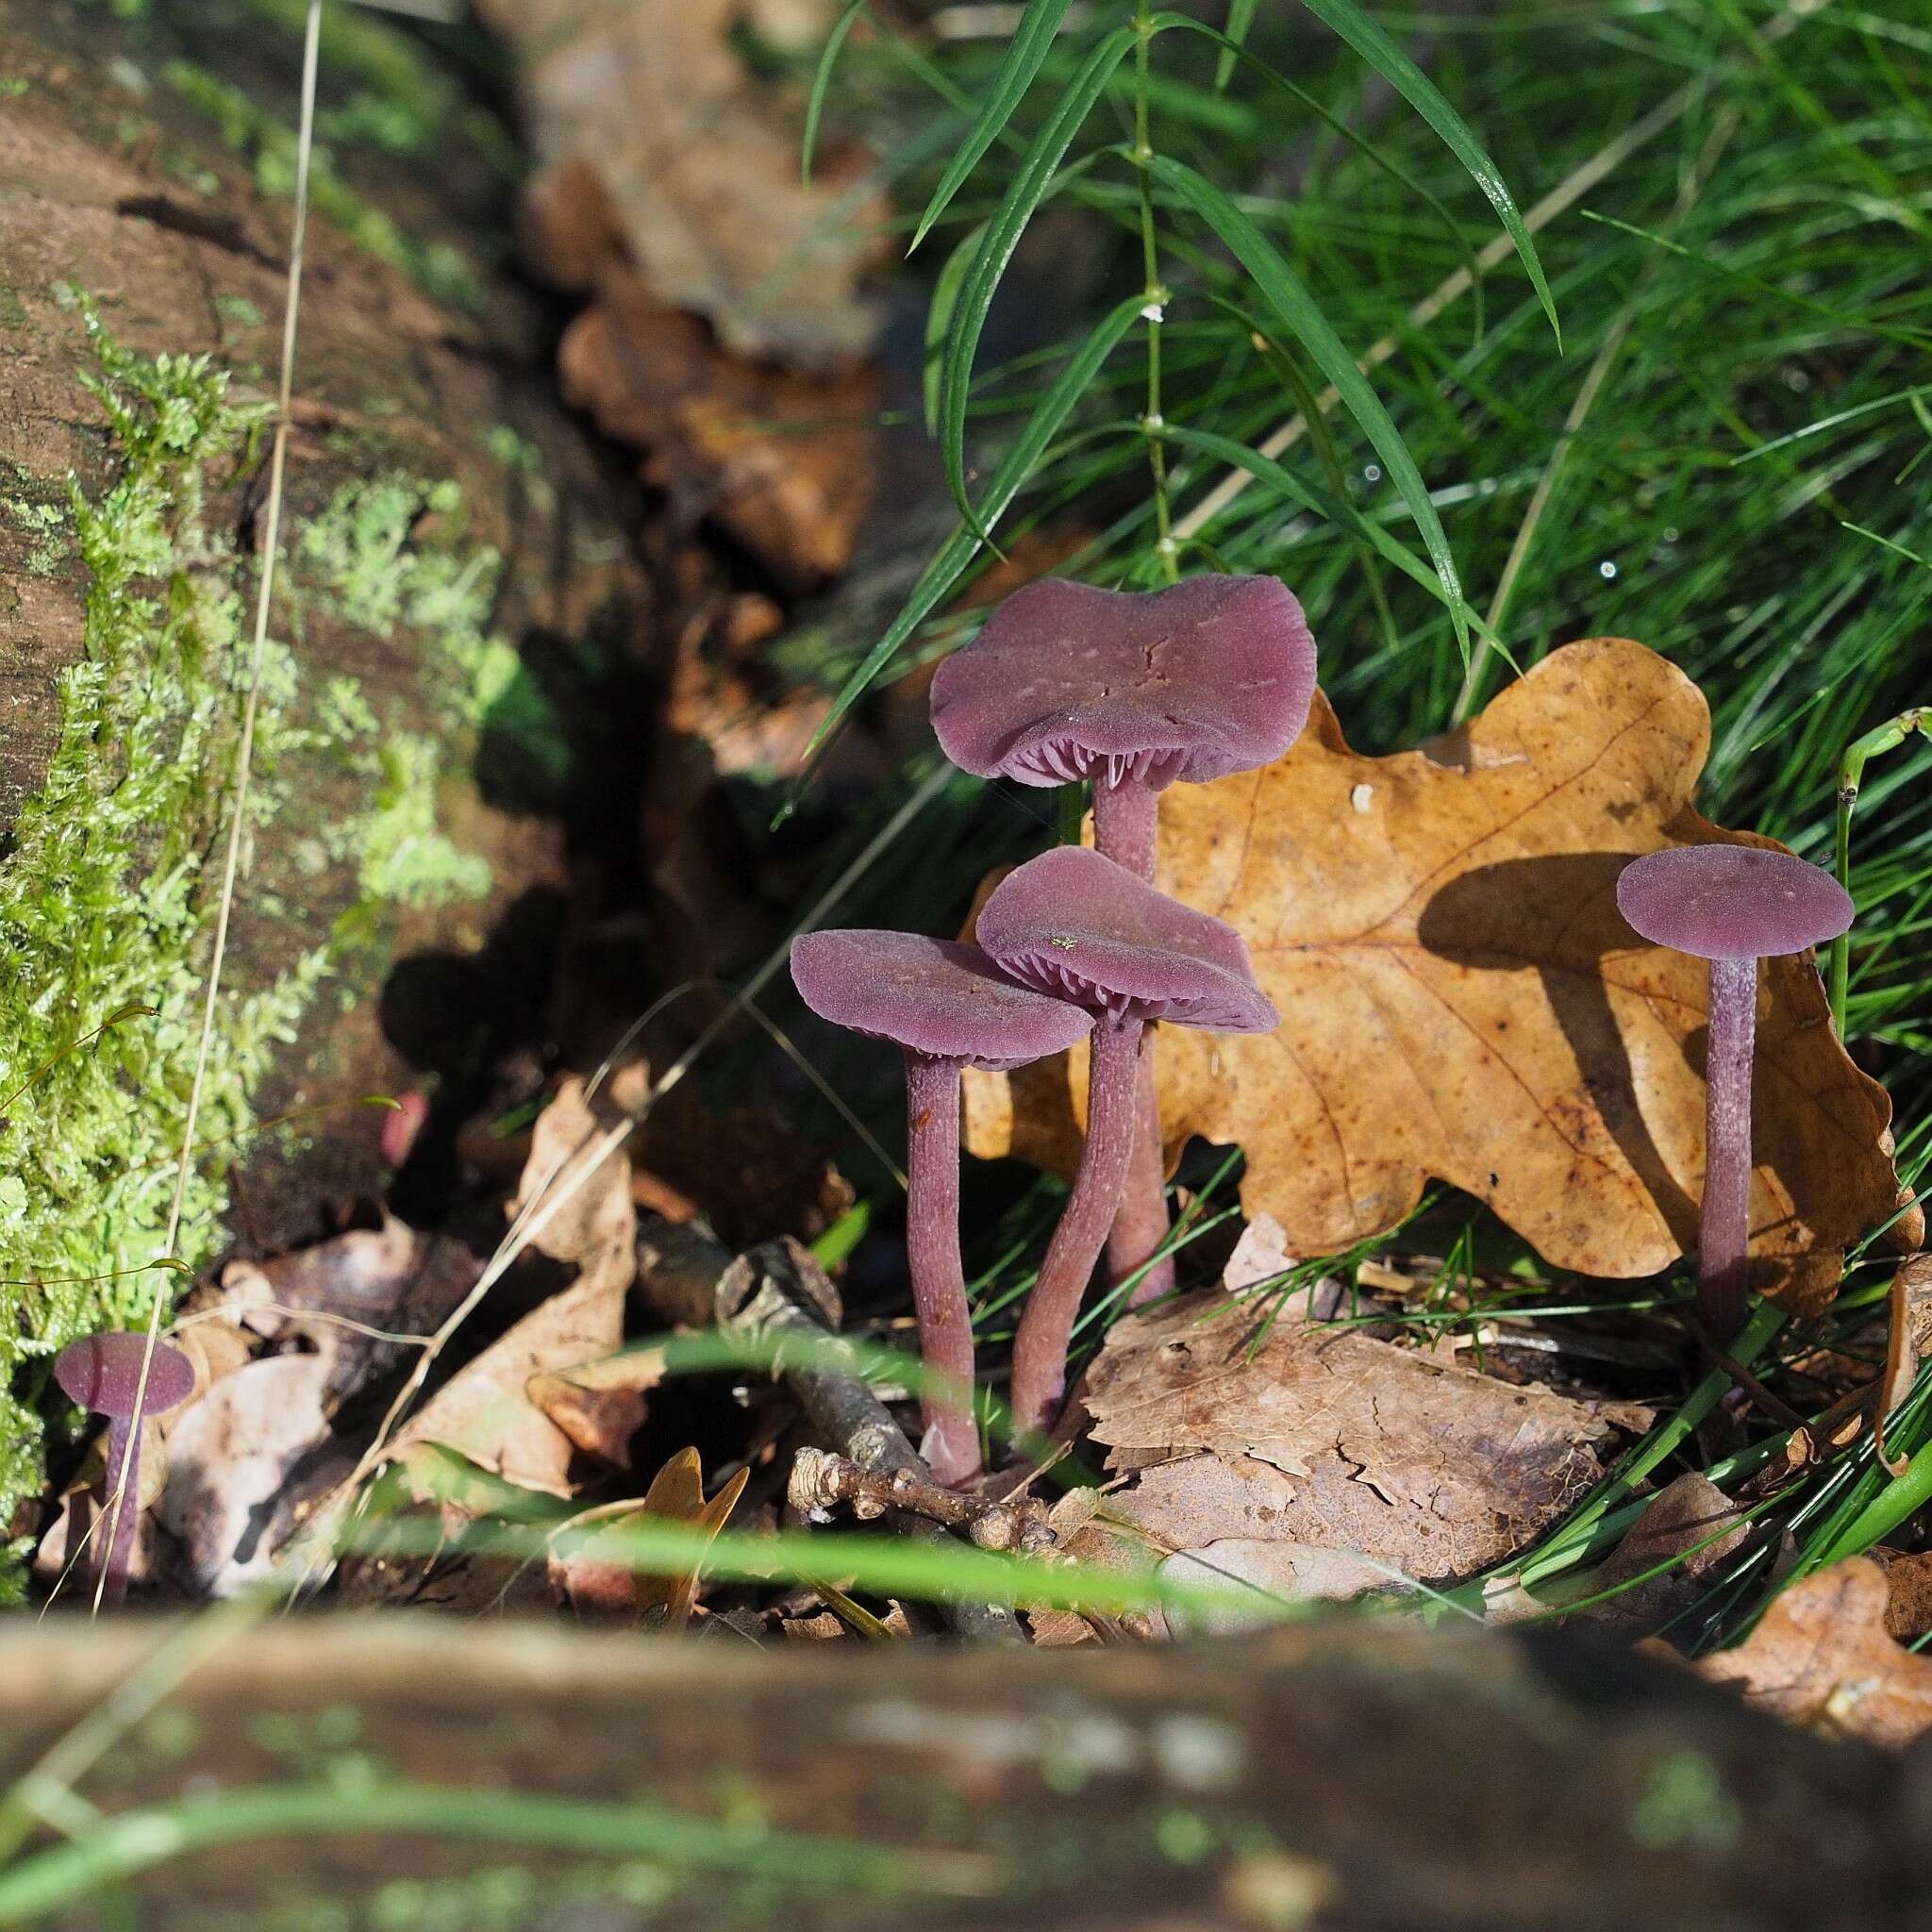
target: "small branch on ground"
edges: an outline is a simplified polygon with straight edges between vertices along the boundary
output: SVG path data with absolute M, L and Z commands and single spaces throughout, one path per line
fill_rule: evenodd
M 979 1548 L 997 1551 L 1017 1549 L 1026 1554 L 1042 1554 L 1058 1548 L 1058 1540 L 1037 1503 L 1028 1498 L 1014 1502 L 984 1499 L 920 1480 L 908 1469 L 885 1476 L 869 1472 L 849 1457 L 806 1447 L 795 1457 L 787 1498 L 801 1514 L 820 1517 L 840 1504 L 850 1504 L 855 1516 L 867 1521 L 896 1507 L 962 1532 Z
M 856 1363 L 848 1374 L 824 1365 L 824 1341 L 838 1335 L 842 1310 L 837 1290 L 808 1249 L 790 1238 L 764 1243 L 735 1258 L 716 1243 L 701 1257 L 688 1230 L 678 1230 L 675 1268 L 675 1300 L 685 1320 L 692 1310 L 692 1286 L 710 1271 L 713 1316 L 722 1331 L 770 1340 L 791 1335 L 813 1343 L 811 1363 L 777 1368 L 816 1432 L 871 1484 L 890 1486 L 896 1478 L 908 1484 L 908 1494 L 926 1501 L 943 1492 Z M 940 1614 L 955 1636 L 1013 1643 L 1025 1641 L 1013 1610 L 991 1603 L 941 1606 Z M 941 1521 L 898 1496 L 887 1503 L 885 1521 L 898 1533 L 944 1541 L 950 1533 Z M 641 1243 L 641 1291 L 656 1305 L 654 1237 L 647 1232 Z

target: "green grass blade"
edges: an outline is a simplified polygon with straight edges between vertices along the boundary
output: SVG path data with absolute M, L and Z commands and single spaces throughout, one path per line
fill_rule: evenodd
M 1152 164 L 1155 175 L 1200 216 L 1241 262 L 1273 309 L 1305 347 L 1375 448 L 1421 531 L 1448 601 L 1459 646 L 1466 656 L 1471 617 L 1445 534 L 1419 471 L 1398 429 L 1335 330 L 1280 254 L 1227 195 L 1191 169 L 1166 157 L 1157 157 Z
M 1224 91 L 1230 82 L 1240 55 L 1243 48 L 1257 12 L 1258 0 L 1229 0 L 1223 50 L 1218 60 L 1213 84 L 1217 91 Z
M 981 541 L 990 541 L 967 493 L 964 441 L 968 395 L 976 348 L 995 292 L 1029 220 L 1047 193 L 1067 149 L 1135 38 L 1130 30 L 1123 27 L 1107 36 L 1092 49 L 1023 158 L 970 265 L 961 289 L 941 376 L 941 441 L 947 480 L 961 519 Z
M 852 0 L 850 4 L 835 25 L 826 40 L 815 68 L 806 109 L 801 152 L 801 180 L 808 188 L 819 125 L 834 68 L 848 34 L 866 6 L 868 0 Z
M 1343 528 L 1372 545 L 1378 555 L 1454 611 L 1454 602 L 1438 575 L 1422 562 L 1377 520 L 1364 516 L 1354 505 L 1296 475 L 1245 443 L 1217 434 L 1169 425 L 1162 433 L 1163 441 L 1178 447 L 1193 450 L 1216 461 L 1242 469 L 1290 503 Z M 1487 628 L 1472 611 L 1468 619 L 1477 631 L 1486 632 Z
M 847 680 L 808 749 L 814 758 L 838 725 L 911 635 L 952 589 L 988 540 L 979 533 L 995 525 L 1096 374 L 1139 317 L 1142 299 L 1137 294 L 1124 301 L 1085 339 L 1034 410 L 991 479 L 974 517 L 947 540 L 924 569 L 904 605 L 867 657 Z
M 1537 249 L 1498 168 L 1468 125 L 1405 51 L 1352 0 L 1303 0 L 1303 4 L 1400 92 L 1447 145 L 1492 206 L 1524 265 L 1560 346 L 1560 324 Z
M 1035 80 L 1069 8 L 1070 0 L 1031 0 L 1021 18 L 988 97 L 939 184 L 920 220 L 907 253 L 912 253 L 940 219 L 988 148 L 997 139 Z
M 1317 96 L 1230 37 L 1183 14 L 1161 14 L 1159 21 L 1198 33 L 1217 43 L 1224 63 L 1244 63 L 1314 114 L 1337 135 L 1433 212 L 1454 246 L 1462 255 L 1471 281 L 1474 315 L 1474 333 L 1479 342 L 1483 333 L 1483 269 L 1478 254 L 1445 204 L 1412 175 L 1341 116 L 1333 112 Z
M 929 435 L 939 438 L 941 376 L 945 346 L 965 276 L 985 237 L 986 225 L 983 222 L 964 235 L 948 256 L 935 283 L 926 319 L 922 372 L 924 421 Z

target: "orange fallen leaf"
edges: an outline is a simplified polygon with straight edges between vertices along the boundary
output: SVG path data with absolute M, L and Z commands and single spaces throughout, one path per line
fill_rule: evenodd
M 1661 1271 L 1695 1241 L 1703 1167 L 1707 972 L 1704 962 L 1643 943 L 1620 918 L 1612 889 L 1631 857 L 1678 843 L 1773 841 L 1711 825 L 1690 803 L 1710 743 L 1707 706 L 1689 677 L 1640 643 L 1602 638 L 1555 651 L 1472 722 L 1452 764 L 1414 752 L 1377 758 L 1352 752 L 1320 692 L 1302 740 L 1274 766 L 1162 794 L 1160 885 L 1240 927 L 1283 1019 L 1275 1033 L 1237 1038 L 1163 1029 L 1158 1046 L 1165 1137 L 1172 1156 L 1191 1134 L 1246 1148 L 1246 1212 L 1275 1216 L 1295 1254 L 1331 1253 L 1397 1224 L 1434 1175 L 1485 1201 L 1556 1267 L 1619 1278 Z M 1830 1298 L 1847 1243 L 1891 1214 L 1898 1197 L 1885 1091 L 1853 1066 L 1830 1028 L 1826 997 L 1810 957 L 1767 961 L 1760 993 L 1752 1222 L 1755 1286 L 1809 1309 Z M 968 1074 L 968 1147 L 987 1157 L 1014 1153 L 1063 1173 L 1076 1161 L 1085 1060 L 1078 1055 L 1008 1075 Z
M 618 1538 L 593 1535 L 583 1541 L 573 1539 L 553 1550 L 549 1565 L 552 1585 L 580 1612 L 623 1616 L 659 1629 L 679 1629 L 690 1620 L 700 1578 L 696 1569 L 671 1574 L 643 1574 L 617 1557 Z M 688 1524 L 715 1536 L 728 1519 L 748 1480 L 749 1470 L 741 1468 L 708 1501 L 705 1498 L 701 1459 L 695 1447 L 688 1447 L 666 1460 L 641 1500 L 606 1506 L 575 1520 L 573 1529 L 587 1525 L 593 1516 L 613 1531 L 641 1517 Z
M 1795 1724 L 1832 1735 L 1857 1737 L 1887 1748 L 1902 1748 L 1932 1728 L 1932 1657 L 1917 1655 L 1897 1642 L 1885 1628 L 1889 1593 L 1885 1572 L 1870 1558 L 1858 1557 L 1822 1570 L 1788 1589 L 1774 1601 L 1744 1643 L 1704 1659 L 1696 1668 L 1703 1676 L 1740 1692 L 1747 1703 Z

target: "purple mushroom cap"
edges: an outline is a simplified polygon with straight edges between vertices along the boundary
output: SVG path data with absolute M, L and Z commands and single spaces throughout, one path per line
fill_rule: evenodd
M 1619 876 L 1616 897 L 1621 914 L 1643 939 L 1708 959 L 1744 959 L 1795 953 L 1839 936 L 1851 925 L 1855 908 L 1851 897 L 1830 874 L 1790 854 L 1749 846 L 1712 844 L 1665 849 L 1633 860 Z
M 132 1415 L 149 1340 L 143 1333 L 115 1331 L 91 1336 L 70 1345 L 56 1358 L 55 1376 L 69 1398 L 92 1413 L 123 1419 Z M 188 1399 L 194 1386 L 195 1373 L 188 1356 L 165 1342 L 155 1343 L 142 1412 L 148 1417 L 167 1413 Z
M 1218 575 L 1193 579 L 1154 592 L 1120 592 L 1057 579 L 1037 581 L 1006 599 L 974 640 L 941 664 L 931 690 L 932 724 L 947 758 L 968 772 L 1044 787 L 1094 775 L 1134 777 L 1158 791 L 1178 778 L 1199 783 L 1271 762 L 1292 744 L 1306 721 L 1315 684 L 1314 642 L 1297 599 L 1273 576 Z
M 807 933 L 793 942 L 791 958 L 793 980 L 808 1006 L 825 1020 L 929 1057 L 1002 1072 L 1065 1050 L 1091 1031 L 1092 1012 L 1007 976 L 978 946 L 887 930 L 841 929 Z
M 1111 860 L 1085 847 L 1056 848 L 1018 868 L 991 892 L 978 916 L 976 937 L 1003 970 L 1033 986 L 1112 1013 L 1231 1032 L 1271 1031 L 1280 1016 L 1255 980 L 1243 939 L 1226 923 L 1178 903 Z

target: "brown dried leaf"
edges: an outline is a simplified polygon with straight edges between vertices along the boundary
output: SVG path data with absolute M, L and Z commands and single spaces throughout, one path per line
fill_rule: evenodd
M 568 1496 L 573 1441 L 529 1395 L 532 1378 L 610 1356 L 621 1343 L 625 1297 L 635 1272 L 635 1211 L 631 1202 L 629 1163 L 622 1152 L 596 1162 L 603 1125 L 586 1102 L 581 1080 L 567 1079 L 536 1124 L 517 1208 L 532 1209 L 545 1200 L 564 1203 L 531 1244 L 537 1251 L 579 1269 L 577 1282 L 547 1300 L 460 1371 L 396 1436 L 395 1452 L 420 1441 L 439 1443 L 521 1486 Z
M 1401 1587 L 1385 1567 L 1348 1550 L 1299 1542 L 1223 1537 L 1197 1550 L 1178 1552 L 1159 1564 L 1162 1581 L 1203 1591 L 1235 1582 L 1245 1583 L 1271 1598 L 1289 1603 L 1347 1603 L 1371 1592 Z M 1260 1602 L 1249 1612 L 1236 1592 L 1225 1606 L 1178 1618 L 1172 1607 L 1165 1613 L 1169 1625 L 1229 1634 L 1274 1620 L 1272 1609 Z
M 1806 1728 L 1831 1735 L 1859 1738 L 1887 1748 L 1902 1748 L 1932 1727 L 1932 1659 L 1907 1650 L 1887 1632 L 1888 1586 L 1884 1571 L 1868 1557 L 1856 1557 L 1818 1572 L 1781 1592 L 1743 1644 L 1702 1660 L 1695 1668 L 1708 1680 L 1737 1690 L 1750 1705 Z
M 564 227 L 555 253 L 575 264 L 591 251 L 599 225 L 615 232 L 655 294 L 669 305 L 707 317 L 734 352 L 817 367 L 847 360 L 870 345 L 877 317 L 858 288 L 877 251 L 874 220 L 885 210 L 876 190 L 857 208 L 840 207 L 850 186 L 825 174 L 810 188 L 800 181 L 798 125 L 774 90 L 754 75 L 732 42 L 741 0 L 644 0 L 642 5 L 588 6 L 577 0 L 483 0 L 477 10 L 511 48 L 535 144 L 543 163 L 594 178 L 601 205 L 586 217 L 584 189 L 538 195 L 532 219 Z
M 378 1228 L 355 1228 L 325 1241 L 258 1261 L 237 1260 L 223 1270 L 217 1304 L 246 1330 L 283 1346 L 299 1343 L 330 1360 L 329 1395 L 335 1403 L 396 1366 L 410 1351 L 407 1342 L 382 1340 L 383 1335 L 409 1336 L 432 1333 L 472 1289 L 483 1263 L 460 1240 L 420 1232 L 387 1213 Z
M 1630 1587 L 1579 1610 L 1578 1615 L 1600 1626 L 1634 1633 L 1662 1624 L 1705 1592 L 1710 1576 L 1751 1533 L 1736 1503 L 1698 1472 L 1688 1472 L 1674 1480 L 1654 1498 L 1613 1552 L 1587 1580 L 1588 1594 L 1594 1596 L 1627 1583 Z M 1674 1565 L 1656 1576 L 1645 1574 L 1668 1563 Z
M 1932 1552 L 1904 1552 L 1878 1545 L 1868 1554 L 1884 1569 L 1888 1592 L 1885 1623 L 1888 1633 L 1900 1643 L 1914 1644 L 1932 1631 Z
M 669 1459 L 654 1479 L 640 1507 L 642 1514 L 689 1523 L 714 1535 L 724 1525 L 747 1484 L 749 1470 L 741 1467 L 708 1502 L 704 1496 L 702 1467 L 697 1450 L 690 1447 Z M 688 1621 L 695 1600 L 699 1575 L 694 1572 L 672 1575 L 637 1575 L 637 1614 L 657 1627 L 676 1629 Z
M 600 1539 L 595 1535 L 552 1551 L 549 1567 L 553 1586 L 581 1614 L 622 1615 L 656 1628 L 679 1629 L 689 1621 L 700 1579 L 696 1572 L 662 1575 L 636 1572 L 628 1564 L 600 1552 Z M 616 1527 L 639 1516 L 688 1523 L 715 1534 L 728 1519 L 746 1484 L 749 1472 L 741 1467 L 708 1502 L 704 1496 L 702 1465 L 697 1449 L 689 1447 L 671 1457 L 657 1474 L 644 1496 L 634 1504 L 610 1506 L 597 1513 Z
M 558 348 L 559 374 L 567 401 L 590 411 L 604 433 L 643 453 L 642 475 L 691 517 L 711 515 L 786 585 L 802 591 L 841 573 L 851 561 L 859 527 L 873 496 L 878 447 L 868 419 L 878 408 L 880 382 L 869 366 L 824 376 L 735 359 L 720 351 L 705 325 L 658 302 L 636 275 L 620 267 L 603 272 L 597 299 L 568 325 Z
M 621 1469 L 629 1468 L 629 1441 L 642 1425 L 648 1413 L 648 1393 L 663 1378 L 665 1358 L 660 1349 L 646 1348 L 532 1376 L 525 1390 L 530 1399 L 583 1452 Z
M 157 1519 L 176 1541 L 184 1584 L 193 1594 L 230 1596 L 269 1575 L 284 1542 L 297 1525 L 301 1506 L 344 1476 L 355 1459 L 333 1438 L 328 1419 L 332 1361 L 326 1355 L 292 1354 L 248 1362 L 225 1377 L 178 1416 L 169 1434 L 169 1481 L 156 1510 Z
M 1254 1319 L 1211 1290 L 1116 1325 L 1088 1374 L 1083 1394 L 1095 1439 L 1109 1447 L 1110 1468 L 1140 1471 L 1134 1487 L 1108 1504 L 1168 1551 L 1201 1551 L 1223 1540 L 1291 1543 L 1354 1552 L 1420 1580 L 1461 1577 L 1505 1557 L 1555 1518 L 1604 1473 L 1598 1451 L 1618 1430 L 1641 1431 L 1651 1415 L 1637 1404 L 1577 1402 L 1536 1387 L 1518 1387 L 1349 1330 L 1309 1329 L 1280 1321 L 1256 1347 Z
M 1231 1039 L 1165 1027 L 1158 1042 L 1163 1117 L 1171 1153 L 1191 1134 L 1246 1147 L 1248 1212 L 1275 1214 L 1295 1252 L 1331 1253 L 1397 1224 L 1435 1175 L 1486 1201 L 1556 1266 L 1610 1277 L 1656 1273 L 1694 1243 L 1703 1163 L 1707 967 L 1638 940 L 1615 910 L 1614 881 L 1632 856 L 1684 842 L 1770 843 L 1710 824 L 1690 803 L 1710 741 L 1704 696 L 1678 669 L 1629 640 L 1597 639 L 1557 650 L 1501 694 L 1471 726 L 1456 766 L 1415 753 L 1374 758 L 1352 752 L 1320 693 L 1302 740 L 1274 766 L 1162 795 L 1161 885 L 1241 927 L 1283 1019 L 1275 1033 Z M 1897 1197 L 1885 1091 L 1855 1068 L 1837 1041 L 1811 958 L 1767 961 L 1760 996 L 1753 1221 L 1757 1287 L 1811 1308 L 1830 1298 L 1847 1241 L 1892 1213 Z M 1076 1158 L 1085 1061 L 1076 1057 L 1010 1076 L 969 1074 L 968 1145 L 984 1156 L 1016 1153 L 1065 1173 Z

